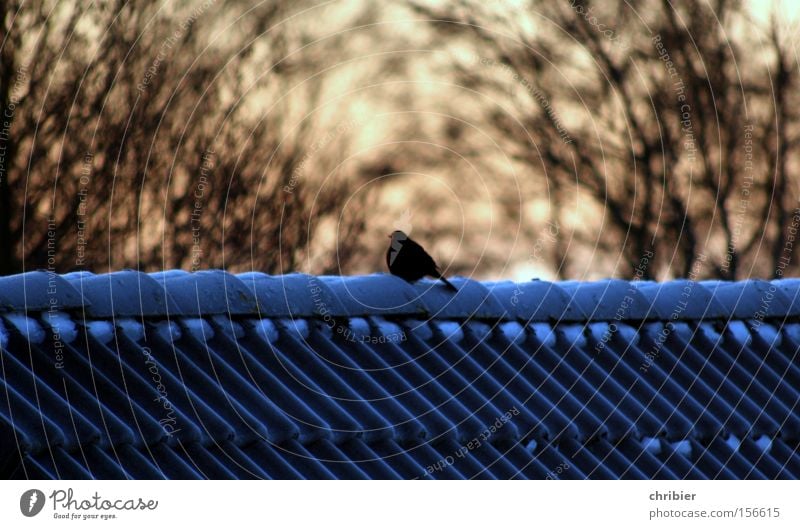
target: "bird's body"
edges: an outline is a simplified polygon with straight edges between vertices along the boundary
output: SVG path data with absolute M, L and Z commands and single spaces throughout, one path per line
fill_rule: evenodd
M 442 280 L 449 289 L 457 292 L 457 288 L 442 276 L 433 258 L 425 251 L 423 247 L 409 237 L 403 232 L 398 230 L 392 233 L 390 246 L 386 254 L 386 260 L 390 273 L 412 283 L 426 276 L 431 276 Z

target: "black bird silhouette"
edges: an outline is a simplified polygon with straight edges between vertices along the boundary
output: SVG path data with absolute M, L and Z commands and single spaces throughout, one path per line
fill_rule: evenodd
M 441 274 L 433 258 L 425 251 L 423 247 L 409 237 L 402 231 L 397 230 L 390 235 L 391 243 L 386 255 L 386 260 L 390 273 L 412 283 L 426 276 L 431 276 L 442 280 L 448 288 L 455 292 L 459 290 Z

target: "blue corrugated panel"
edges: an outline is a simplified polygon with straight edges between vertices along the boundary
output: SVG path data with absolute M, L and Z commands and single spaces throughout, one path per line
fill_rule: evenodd
M 304 274 L 290 274 L 282 276 L 269 276 L 262 273 L 252 272 L 241 274 L 237 276 L 251 292 L 258 304 L 258 314 L 266 317 L 279 318 L 333 317 L 348 314 L 347 310 L 327 283 L 320 278 Z
M 661 320 L 667 321 L 675 320 L 723 319 L 731 315 L 724 306 L 720 304 L 708 289 L 701 283 L 689 280 L 677 280 L 664 283 L 657 283 L 638 281 L 633 283 L 637 288 L 652 305 Z
M 535 280 L 530 282 L 522 283 L 515 283 L 508 281 L 488 284 L 488 287 L 494 295 L 510 312 L 513 318 L 522 321 L 584 321 L 586 316 L 578 305 L 572 302 L 572 299 L 565 290 L 555 283 Z
M 604 320 L 623 319 L 643 320 L 648 319 L 658 319 L 662 317 L 649 301 L 636 289 L 635 282 L 628 282 L 620 280 L 604 280 L 595 282 L 564 282 L 562 288 L 567 291 L 572 302 L 581 307 L 583 312 L 590 319 Z
M 36 311 L 80 308 L 84 301 L 80 294 L 61 276 L 52 272 L 44 271 L 35 271 L 22 274 L 3 277 L 0 277 L 0 310 L 7 311 Z
M 233 275 L 220 270 L 209 270 L 188 274 L 177 274 L 163 273 L 151 274 L 153 279 L 161 283 L 165 291 L 174 301 L 178 308 L 177 314 L 198 316 L 218 314 L 251 314 L 257 310 L 257 302 L 255 297 L 252 293 L 240 279 Z
M 88 301 L 85 313 L 92 318 L 109 318 L 153 316 L 178 313 L 179 309 L 167 294 L 165 288 L 146 273 L 130 270 L 126 270 L 109 274 L 95 275 L 85 272 L 66 274 L 65 279 Z
M 428 309 L 421 297 L 411 285 L 402 279 L 388 274 L 376 274 L 369 276 L 346 277 L 338 276 L 324 276 L 320 278 L 325 286 L 329 288 L 336 297 L 338 302 L 329 308 L 333 316 L 422 316 L 428 314 Z M 319 296 L 320 302 L 325 303 L 326 298 Z M 327 298 L 331 299 L 328 293 Z
M 101 275 L 35 272 L 0 279 L 0 477 L 22 478 L 191 479 L 682 479 L 795 479 L 800 477 L 800 370 L 796 360 L 800 345 L 799 280 L 727 282 L 574 282 L 484 283 L 456 278 L 457 295 L 431 280 L 412 285 L 384 273 L 361 277 L 269 276 L 258 272 L 234 275 L 221 271 L 188 272 L 172 271 L 149 274 L 127 271 Z

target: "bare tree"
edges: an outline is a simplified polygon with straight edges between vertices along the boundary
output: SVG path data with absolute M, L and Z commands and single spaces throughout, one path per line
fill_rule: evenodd
M 790 31 L 773 18 L 771 24 L 751 21 L 746 8 L 737 1 L 557 2 L 533 0 L 524 5 L 463 0 L 430 6 L 416 0 L 408 4 L 419 18 L 411 27 L 399 7 L 365 3 L 359 9 L 309 2 L 184 1 L 164 6 L 138 0 L 86 5 L 40 0 L 0 3 L 0 105 L 0 247 L 12 250 L 0 273 L 47 267 L 60 271 L 72 269 L 255 268 L 272 272 L 352 273 L 379 269 L 385 236 L 409 209 L 415 233 L 452 273 L 505 276 L 512 243 L 531 247 L 523 253 L 547 262 L 562 277 L 594 275 L 770 277 L 797 272 L 796 252 L 798 172 L 798 85 Z
M 0 137 L 0 246 L 8 252 L 0 267 L 2 275 L 34 268 L 107 270 L 131 267 L 146 269 L 224 267 L 282 272 L 298 269 L 326 219 L 334 219 L 355 241 L 364 229 L 369 193 L 353 194 L 354 189 L 370 178 L 375 161 L 367 157 L 339 165 L 352 149 L 361 118 L 348 105 L 331 99 L 331 79 L 345 70 L 356 82 L 370 77 L 383 66 L 376 60 L 366 67 L 349 69 L 348 61 L 357 52 L 338 27 L 311 23 L 328 14 L 312 2 L 223 2 L 208 0 L 165 5 L 137 0 L 100 3 L 25 2 L 14 0 L 0 4 L 0 101 L 5 122 Z M 341 21 L 344 26 L 370 21 L 371 9 L 365 9 Z M 355 250 L 344 244 L 333 267 L 349 262 Z M 344 201 L 357 202 L 341 215 Z
M 551 2 L 532 0 L 522 8 L 506 7 L 503 2 L 475 2 L 466 0 L 439 7 L 412 1 L 411 8 L 435 30 L 434 44 L 449 50 L 468 50 L 469 59 L 459 61 L 457 52 L 446 67 L 460 85 L 482 96 L 453 108 L 454 115 L 489 127 L 498 143 L 535 181 L 526 193 L 547 192 L 554 224 L 567 227 L 569 216 L 582 215 L 583 223 L 570 233 L 562 229 L 551 255 L 551 264 L 563 278 L 585 274 L 585 256 L 594 251 L 604 256 L 609 274 L 627 277 L 711 276 L 730 279 L 753 276 L 772 277 L 798 272 L 794 239 L 800 218 L 797 214 L 798 168 L 798 75 L 791 61 L 791 32 L 781 29 L 774 16 L 770 27 L 759 27 L 739 1 L 718 0 L 713 2 L 655 0 L 633 4 L 626 2 Z M 464 130 L 451 135 L 453 148 L 470 153 L 473 138 Z M 519 208 L 510 207 L 509 215 L 521 216 Z M 477 162 L 492 158 L 477 153 Z

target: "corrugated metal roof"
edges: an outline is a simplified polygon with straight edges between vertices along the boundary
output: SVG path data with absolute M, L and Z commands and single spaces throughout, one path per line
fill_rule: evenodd
M 455 278 L 458 294 L 426 281 L 413 285 L 383 273 L 362 277 L 268 276 L 257 272 L 235 275 L 221 271 L 144 273 L 125 271 L 104 275 L 34 272 L 0 279 L 0 411 L 1 477 L 24 478 L 800 478 L 800 369 L 797 359 L 800 342 L 799 280 L 694 283 L 686 280 L 661 283 L 627 281 L 490 283 Z

